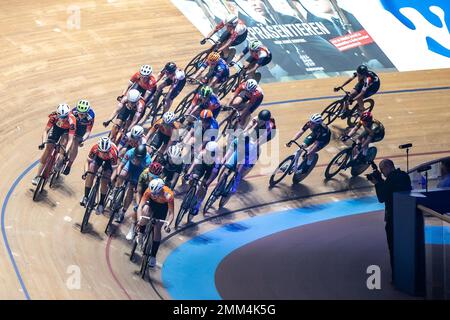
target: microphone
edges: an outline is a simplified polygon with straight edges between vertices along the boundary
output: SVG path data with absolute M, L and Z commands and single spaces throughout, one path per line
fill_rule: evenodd
M 403 149 L 410 148 L 412 147 L 412 143 L 409 143 L 405 144 L 401 145 L 400 144 L 399 149 Z

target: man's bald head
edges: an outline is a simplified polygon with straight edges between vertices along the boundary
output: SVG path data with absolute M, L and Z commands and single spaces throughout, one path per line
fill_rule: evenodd
M 380 163 L 379 167 L 384 176 L 387 177 L 391 172 L 395 170 L 395 166 L 392 160 L 388 159 L 383 159 Z

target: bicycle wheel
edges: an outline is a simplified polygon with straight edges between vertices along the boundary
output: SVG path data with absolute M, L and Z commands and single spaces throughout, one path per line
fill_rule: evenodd
M 137 246 L 137 241 L 136 236 L 134 240 L 133 238 L 133 243 L 132 248 L 130 254 L 130 261 L 133 261 L 134 260 L 134 256 Z
M 294 174 L 293 177 L 293 184 L 297 184 L 299 183 L 307 177 L 312 171 L 316 165 L 319 157 L 317 153 L 316 154 L 315 152 L 313 161 L 309 167 L 307 172 L 306 173 L 302 173 L 297 170 Z M 306 159 L 303 161 L 307 161 Z
M 348 127 L 354 127 L 356 124 L 359 118 L 359 112 L 358 114 L 357 104 L 355 104 L 355 105 L 351 110 L 351 114 L 348 118 L 347 116 L 347 123 Z M 369 111 L 371 112 L 373 110 L 374 106 L 375 103 L 373 99 L 367 99 L 365 100 L 364 101 L 364 112 Z
M 290 172 L 294 163 L 294 155 L 290 155 L 292 156 L 289 156 L 281 162 L 270 178 L 269 183 L 269 187 L 273 187 L 274 186 L 284 179 L 284 177 L 288 174 L 290 174 Z M 281 174 L 278 177 L 277 174 Z
M 37 201 L 38 196 L 39 196 L 43 189 L 45 182 L 45 178 L 41 177 L 39 177 L 39 181 L 34 191 L 33 196 L 33 201 Z
M 60 171 L 53 171 L 50 177 L 49 186 L 51 188 L 53 188 L 60 175 Z
M 352 148 L 346 148 L 338 153 L 331 161 L 328 165 L 325 171 L 325 178 L 328 180 L 335 176 L 338 172 L 339 173 L 347 163 L 349 159 L 351 152 Z
M 105 234 L 108 234 L 109 229 L 112 224 L 114 217 L 118 214 L 122 207 L 122 204 L 125 193 L 125 191 L 123 187 L 121 187 L 117 192 L 115 197 L 114 198 L 112 206 L 112 210 L 109 218 L 108 223 L 105 229 Z
M 222 193 L 225 187 L 226 181 L 226 179 L 221 179 L 217 185 L 215 187 L 209 196 L 207 200 L 203 209 L 203 213 L 205 214 L 212 206 L 215 203 Z
M 206 59 L 206 58 L 211 51 L 211 49 L 209 49 L 204 51 L 203 51 L 196 55 L 188 64 L 185 68 L 184 70 L 186 77 L 186 78 L 191 77 L 194 73 L 198 71 L 199 67 L 199 63 Z
M 142 279 L 145 279 L 146 272 L 148 267 L 148 261 L 150 256 L 151 250 L 153 243 L 153 228 L 151 227 L 145 241 L 143 253 L 142 257 L 141 266 L 140 272 Z
M 86 205 L 85 213 L 83 217 L 82 223 L 80 229 L 81 233 L 84 233 L 86 227 L 87 227 L 93 208 L 94 210 L 96 197 L 97 196 L 98 186 L 97 182 L 91 190 L 88 196 L 88 201 Z
M 238 77 L 236 76 L 239 74 L 235 74 L 231 76 L 219 87 L 217 95 L 220 101 L 222 99 L 232 90 L 236 83 Z
M 186 196 L 184 198 L 177 216 L 176 219 L 175 224 L 175 228 L 179 228 L 178 227 L 182 220 L 185 214 L 191 209 L 192 205 L 192 201 L 194 197 L 196 192 L 196 188 L 195 187 L 191 187 L 188 192 Z
M 180 102 L 175 109 L 174 113 L 178 116 L 183 116 L 186 111 L 191 104 L 194 97 L 197 92 L 197 90 L 193 90 L 184 97 Z
M 363 163 L 356 165 L 352 166 L 351 170 L 351 174 L 353 177 L 358 176 L 368 169 L 370 165 L 370 162 L 374 160 L 376 156 L 377 152 L 377 151 L 376 147 L 370 147 L 367 152 L 367 156 L 364 158 L 366 158 Z
M 226 135 L 226 131 L 230 128 L 232 120 L 232 115 L 230 114 L 229 116 L 222 120 L 219 124 L 219 130 L 221 130 L 220 135 L 219 133 L 219 138 L 221 137 L 225 137 Z M 220 129 L 221 128 L 223 129 Z
M 336 120 L 340 113 L 343 108 L 343 101 L 341 100 L 337 100 L 329 105 L 323 110 L 321 114 L 323 118 L 323 122 L 327 125 L 329 125 Z
M 226 205 L 226 204 L 231 197 L 232 195 L 230 192 L 235 182 L 236 177 L 236 173 L 234 173 L 232 178 L 229 180 L 224 189 L 222 193 L 221 191 L 221 197 L 219 203 L 219 208 L 221 208 Z

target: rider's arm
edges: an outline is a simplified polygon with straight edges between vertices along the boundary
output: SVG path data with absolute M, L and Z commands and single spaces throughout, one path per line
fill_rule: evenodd
M 305 132 L 306 131 L 304 127 L 301 127 L 303 128 L 299 131 L 297 133 L 291 140 L 291 141 L 295 141 L 302 136 Z
M 349 137 L 353 136 L 361 126 L 360 122 L 359 124 L 358 122 L 357 125 L 352 128 L 347 135 Z
M 145 105 L 144 100 L 141 99 L 138 103 L 136 112 L 130 125 L 129 124 L 129 128 L 132 128 L 141 120 L 143 113 L 145 110 L 144 103 Z
M 174 202 L 173 195 L 171 199 L 168 203 L 168 225 L 169 227 L 172 223 L 174 219 Z
M 66 149 L 65 151 L 67 155 L 71 149 L 73 144 L 74 138 L 76 131 L 76 120 L 74 116 L 70 114 L 68 119 L 69 123 L 68 141 L 66 145 Z
M 220 52 L 222 51 L 226 48 L 230 46 L 231 44 L 235 39 L 236 38 L 232 36 L 234 35 L 230 36 L 228 40 L 221 45 L 221 46 L 216 50 Z
M 149 192 L 150 192 L 148 188 L 147 188 L 143 195 L 141 199 L 138 207 L 137 214 L 138 217 L 142 217 L 143 213 L 143 208 L 146 202 L 148 201 L 149 197 Z M 137 224 L 139 225 L 143 225 L 142 219 L 140 220 L 139 220 Z
M 340 87 L 342 88 L 346 86 L 346 85 L 352 81 L 357 77 L 356 73 L 354 73 L 354 75 L 345 81 Z
M 225 24 L 222 20 L 217 26 L 216 24 L 216 27 L 209 32 L 206 38 L 209 38 L 216 33 L 225 26 Z
M 249 49 L 247 46 L 234 60 L 233 58 L 233 62 L 236 63 L 242 59 L 244 55 L 245 56 L 249 51 Z

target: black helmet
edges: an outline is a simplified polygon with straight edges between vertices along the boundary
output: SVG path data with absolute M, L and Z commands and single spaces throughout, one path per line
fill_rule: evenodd
M 359 67 L 358 65 L 357 72 L 358 74 L 362 75 L 366 75 L 368 73 L 368 69 L 366 65 L 360 65 Z
M 165 68 L 166 72 L 170 73 L 174 73 L 176 71 L 177 67 L 175 63 L 173 62 L 168 62 L 165 66 Z
M 262 121 L 269 121 L 271 117 L 271 115 L 270 111 L 269 111 L 265 109 L 263 110 L 261 110 L 258 115 L 258 119 Z
M 135 157 L 141 159 L 147 156 L 147 150 L 146 145 L 142 144 L 135 148 Z

